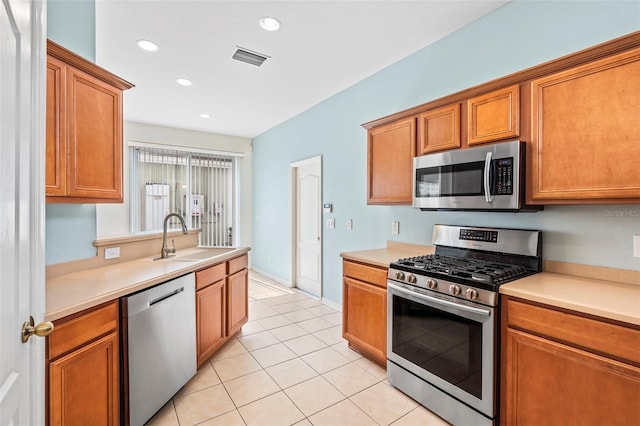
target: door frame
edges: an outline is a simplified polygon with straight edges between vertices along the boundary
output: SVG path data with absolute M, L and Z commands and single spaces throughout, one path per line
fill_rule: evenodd
M 297 267 L 297 173 L 299 167 L 315 163 L 318 163 L 320 167 L 320 189 L 318 195 L 318 205 L 322 207 L 322 194 L 323 190 L 322 177 L 322 155 L 316 156 L 290 163 L 290 171 L 291 193 L 290 205 L 291 209 L 291 242 L 290 246 L 291 250 L 291 254 L 290 287 L 296 287 Z M 323 266 L 323 227 L 322 210 L 319 215 L 320 219 L 320 249 L 319 272 L 320 290 L 319 299 L 322 300 L 323 290 L 323 276 L 322 272 Z
M 16 317 L 1 323 L 3 339 L 0 343 L 5 355 L 17 356 L 20 371 L 4 380 L 15 380 L 14 387 L 2 389 L 3 397 L 18 400 L 18 408 L 24 415 L 18 420 L 27 424 L 45 424 L 45 339 L 33 336 L 26 344 L 20 341 L 20 325 L 32 315 L 37 323 L 43 321 L 46 313 L 45 298 L 44 224 L 45 204 L 44 176 L 45 172 L 46 78 L 46 17 L 47 5 L 45 1 L 18 0 L 4 3 L 3 7 L 8 10 L 21 35 L 20 43 L 24 45 L 17 53 L 17 59 L 20 63 L 21 85 L 16 91 L 21 99 L 21 107 L 15 129 L 26 142 L 20 145 L 16 158 L 16 178 L 15 187 L 17 198 L 15 230 L 18 237 L 18 245 L 15 249 L 16 260 L 15 270 L 20 279 L 18 284 L 22 290 L 17 295 Z M 9 340 L 17 343 L 19 350 L 15 351 L 13 346 L 5 345 Z M 15 283 L 1 282 L 0 291 Z

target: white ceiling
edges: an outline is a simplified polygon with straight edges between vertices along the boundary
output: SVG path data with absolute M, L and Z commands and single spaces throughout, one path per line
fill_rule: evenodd
M 505 4 L 504 0 L 354 1 L 335 0 L 331 1 L 153 0 L 96 0 L 96 63 L 136 85 L 124 94 L 124 120 L 252 138 L 307 109 Z M 258 67 L 230 59 L 237 46 L 271 56 L 262 66 Z M 258 19 L 265 16 L 276 16 L 283 24 L 278 32 L 267 32 L 259 27 Z M 140 39 L 152 40 L 160 46 L 157 52 L 142 51 L 135 43 Z M 191 87 L 179 86 L 174 80 L 184 76 L 194 81 Z M 210 113 L 210 119 L 199 118 L 200 113 Z

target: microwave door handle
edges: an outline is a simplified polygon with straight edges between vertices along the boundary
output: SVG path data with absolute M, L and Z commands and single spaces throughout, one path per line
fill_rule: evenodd
M 492 157 L 492 153 L 490 150 L 486 155 L 485 161 L 484 174 L 484 179 L 485 199 L 487 203 L 491 203 L 493 200 L 493 196 L 491 193 L 490 180 L 490 176 Z

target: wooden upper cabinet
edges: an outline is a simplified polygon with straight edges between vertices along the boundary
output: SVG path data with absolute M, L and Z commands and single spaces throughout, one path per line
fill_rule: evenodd
M 46 167 L 45 186 L 47 195 L 64 195 L 66 190 L 66 144 L 62 142 L 66 141 L 66 64 L 50 56 L 47 61 L 46 86 L 47 90 L 46 99 Z
M 459 148 L 461 145 L 461 108 L 459 103 L 454 104 L 421 113 L 418 117 L 418 134 L 420 154 L 424 154 L 451 149 Z
M 467 128 L 468 133 L 467 141 L 468 145 L 474 145 L 494 141 L 517 137 L 519 133 L 519 86 L 515 85 L 488 93 L 472 98 L 467 101 Z
M 367 204 L 412 204 L 412 182 L 413 160 L 416 151 L 416 136 L 415 119 L 412 117 L 370 129 L 368 133 L 368 191 Z
M 81 203 L 122 202 L 123 193 L 122 170 L 122 91 L 131 88 L 131 84 L 56 44 L 48 40 L 47 76 L 46 183 L 47 202 Z
M 589 204 L 618 202 L 623 203 L 640 203 L 640 173 L 637 168 L 640 154 L 640 47 L 531 81 L 532 135 L 528 179 L 530 187 L 528 193 L 528 202 L 542 204 L 562 203 Z

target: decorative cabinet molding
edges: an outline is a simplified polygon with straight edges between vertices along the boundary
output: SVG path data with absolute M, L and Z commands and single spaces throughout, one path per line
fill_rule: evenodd
M 640 47 L 632 50 L 540 78 L 531 82 L 532 121 L 531 156 L 529 175 L 531 188 L 530 197 L 532 203 L 608 203 L 614 202 L 640 203 L 640 175 L 637 161 L 640 157 L 640 96 Z
M 418 115 L 418 132 L 419 148 L 420 154 L 424 154 L 451 149 L 459 148 L 461 145 L 461 108 L 459 102 L 451 105 L 428 111 Z
M 47 202 L 82 203 L 111 202 L 122 202 L 122 91 L 133 87 L 133 85 L 54 43 L 48 40 L 47 53 L 46 176 L 45 190 Z
M 370 129 L 368 133 L 368 191 L 367 204 L 412 204 L 412 178 L 413 159 L 416 154 L 416 134 L 415 119 L 413 117 L 379 127 Z
M 518 137 L 519 133 L 520 119 L 519 121 L 520 111 L 519 95 L 520 89 L 518 85 L 515 85 L 488 93 L 472 98 L 467 101 L 467 108 L 468 112 L 467 119 L 467 127 L 468 131 L 467 140 L 467 145 L 475 145 L 483 143 Z

